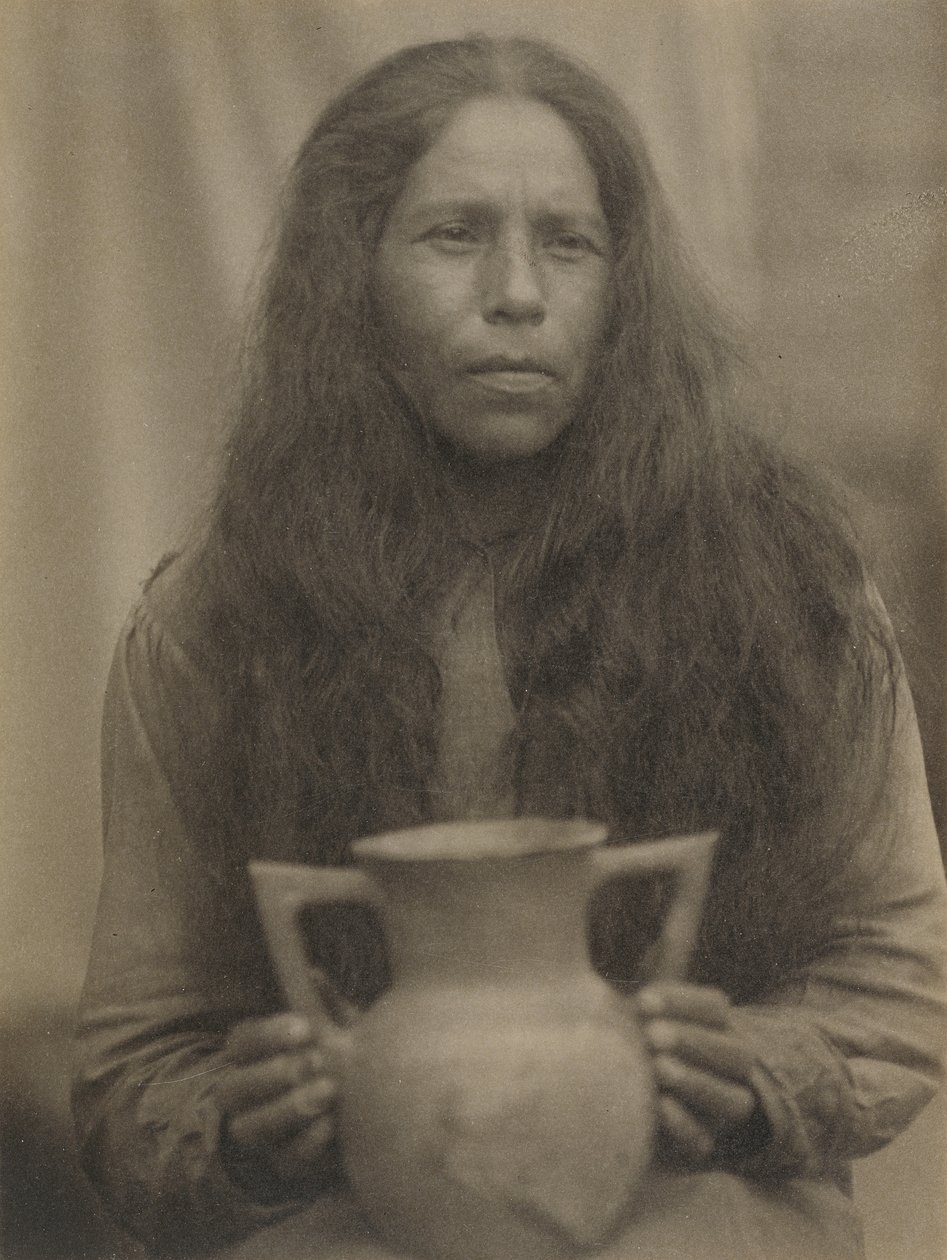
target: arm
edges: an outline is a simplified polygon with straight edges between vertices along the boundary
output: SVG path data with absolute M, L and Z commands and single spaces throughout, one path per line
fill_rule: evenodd
M 773 1138 L 755 1162 L 759 1170 L 801 1174 L 818 1172 L 826 1163 L 869 1154 L 896 1136 L 934 1095 L 943 1078 L 945 1043 L 945 975 L 947 971 L 947 888 L 929 801 L 919 736 L 908 687 L 902 682 L 889 770 L 891 846 L 877 879 L 863 880 L 861 912 L 838 919 L 833 945 L 805 971 L 799 990 L 769 1003 L 735 1010 L 734 1022 L 757 1061 L 754 1080 Z M 852 877 L 858 880 L 857 855 Z
M 714 1146 L 721 1161 L 761 1175 L 817 1175 L 853 1157 L 870 1153 L 895 1136 L 933 1095 L 941 1079 L 945 1041 L 944 984 L 947 943 L 947 891 L 929 803 L 916 723 L 907 687 L 902 685 L 889 770 L 891 844 L 882 868 L 868 879 L 853 853 L 851 879 L 860 892 L 858 912 L 839 917 L 831 945 L 789 987 L 766 1002 L 732 1009 L 721 994 L 717 1003 L 708 1002 L 706 990 L 654 986 L 642 992 L 639 1003 L 651 1031 L 658 1075 L 673 1125 L 676 1114 L 676 1146 L 692 1159 L 704 1158 Z M 747 1125 L 748 1097 L 756 1106 Z M 708 1076 L 726 1084 L 708 1086 Z
M 242 1235 L 285 1214 L 287 1206 L 266 1206 L 250 1175 L 238 1176 L 221 1154 L 221 1099 L 249 1054 L 245 1045 L 234 1055 L 227 1036 L 238 1021 L 271 1015 L 277 1004 L 251 898 L 241 869 L 213 873 L 184 822 L 188 794 L 202 787 L 195 770 L 216 699 L 180 646 L 141 608 L 129 620 L 118 645 L 107 690 L 103 729 L 103 799 L 105 867 L 90 961 L 78 1024 L 74 1105 L 79 1141 L 87 1171 L 118 1218 L 157 1251 L 184 1249 L 188 1255 Z

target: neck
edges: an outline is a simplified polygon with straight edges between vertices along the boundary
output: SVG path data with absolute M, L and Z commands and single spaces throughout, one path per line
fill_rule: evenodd
M 534 456 L 485 464 L 452 454 L 444 458 L 445 481 L 461 534 L 473 541 L 485 545 L 526 529 L 536 518 L 552 495 L 556 460 L 547 450 Z

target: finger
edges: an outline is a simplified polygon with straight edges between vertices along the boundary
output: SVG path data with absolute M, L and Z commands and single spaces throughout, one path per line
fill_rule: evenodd
M 724 1028 L 729 1024 L 731 1005 L 729 999 L 723 991 L 712 987 L 665 981 L 644 986 L 637 994 L 637 1007 L 645 1021 L 656 1018 L 668 1018 L 702 1023 L 712 1027 Z
M 298 1182 L 309 1170 L 317 1166 L 335 1131 L 333 1115 L 324 1115 L 309 1124 L 297 1135 L 271 1151 L 267 1161 L 275 1173 L 283 1180 L 290 1183 Z
M 301 1086 L 263 1105 L 232 1115 L 227 1122 L 227 1136 L 231 1143 L 239 1147 L 256 1148 L 288 1139 L 330 1111 L 336 1095 L 335 1082 L 325 1076 Z
M 756 1107 L 756 1096 L 750 1089 L 693 1067 L 672 1056 L 658 1055 L 654 1061 L 655 1076 L 660 1088 L 673 1096 L 690 1110 L 696 1111 L 709 1121 L 715 1133 L 739 1126 L 749 1119 Z
M 248 1064 L 281 1053 L 300 1049 L 314 1040 L 309 1022 L 297 1014 L 284 1013 L 274 1016 L 243 1021 L 231 1030 L 227 1043 L 228 1054 L 232 1062 Z
M 645 1024 L 644 1034 L 650 1048 L 656 1053 L 671 1054 L 694 1065 L 723 1075 L 739 1083 L 747 1083 L 754 1065 L 754 1056 L 738 1037 L 729 1032 L 724 1032 L 698 1024 L 677 1022 L 666 1019 L 657 1019 Z
M 658 1118 L 660 1134 L 669 1154 L 690 1163 L 699 1164 L 708 1160 L 713 1153 L 715 1143 L 712 1133 L 682 1104 L 672 1097 L 658 1096 Z
M 317 1078 L 329 1075 L 324 1057 L 317 1049 L 287 1054 L 279 1054 L 243 1067 L 239 1067 L 222 1076 L 218 1084 L 217 1099 L 221 1110 L 224 1114 L 246 1110 Z
M 359 1008 L 342 994 L 327 978 L 323 977 L 320 987 L 320 995 L 331 1019 L 342 1028 L 350 1027 L 355 1021 L 359 1013 Z

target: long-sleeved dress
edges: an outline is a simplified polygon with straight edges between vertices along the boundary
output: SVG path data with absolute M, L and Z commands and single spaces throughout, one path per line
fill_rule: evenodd
M 105 700 L 103 781 L 105 870 L 78 1032 L 74 1106 L 85 1166 L 117 1217 L 156 1252 L 190 1258 L 221 1247 L 241 1256 L 374 1256 L 388 1253 L 375 1249 L 343 1185 L 314 1205 L 257 1203 L 230 1178 L 220 1155 L 215 1083 L 228 1067 L 221 1048 L 233 1022 L 282 1008 L 245 879 L 212 873 L 188 824 L 186 794 L 201 756 L 201 733 L 219 704 L 194 645 L 194 584 L 185 557 L 165 568 L 133 611 L 119 639 Z M 694 1173 L 655 1167 L 632 1229 L 605 1254 L 616 1259 L 719 1257 L 733 1260 L 861 1256 L 861 1235 L 850 1197 L 849 1160 L 874 1150 L 899 1132 L 931 1097 L 940 1079 L 943 1043 L 947 892 L 930 810 L 916 723 L 905 691 L 889 769 L 897 835 L 882 875 L 854 912 L 838 917 L 831 942 L 792 984 L 765 1001 L 735 1008 L 733 1019 L 756 1055 L 755 1083 L 769 1127 L 769 1141 L 740 1165 L 731 1156 Z M 491 575 L 477 559 L 444 621 L 440 644 L 442 722 L 437 783 L 442 816 L 501 814 L 510 807 L 497 766 L 513 717 L 495 625 Z

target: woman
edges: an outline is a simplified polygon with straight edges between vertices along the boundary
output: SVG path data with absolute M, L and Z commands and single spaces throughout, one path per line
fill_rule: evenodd
M 939 1078 L 945 894 L 910 701 L 890 632 L 843 519 L 816 483 L 771 450 L 739 412 L 733 355 L 716 312 L 687 268 L 638 132 L 606 88 L 553 49 L 530 41 L 472 39 L 407 50 L 378 65 L 330 106 L 302 147 L 290 179 L 216 502 L 201 535 L 155 575 L 120 639 L 105 706 L 106 870 L 80 1028 L 75 1107 L 87 1168 L 121 1219 L 158 1251 L 189 1256 L 245 1235 L 342 1183 L 333 1119 L 335 1083 L 306 1022 L 281 1012 L 244 873 L 252 857 L 340 863 L 355 837 L 439 818 L 540 814 L 599 818 L 616 841 L 717 826 L 723 835 L 690 984 L 639 990 L 659 1087 L 664 1188 L 645 1209 L 631 1254 L 776 1255 L 860 1255 L 858 1229 L 848 1201 L 848 1160 L 888 1141 L 930 1097 Z M 384 954 L 370 922 L 342 914 L 314 930 L 313 951 L 346 999 L 362 1005 L 385 985 Z M 615 985 L 634 988 L 642 908 L 615 895 L 595 907 L 592 960 Z

